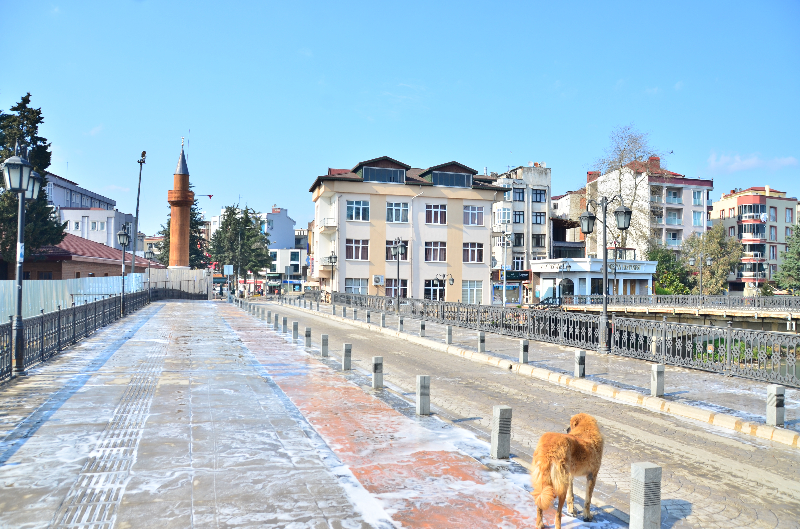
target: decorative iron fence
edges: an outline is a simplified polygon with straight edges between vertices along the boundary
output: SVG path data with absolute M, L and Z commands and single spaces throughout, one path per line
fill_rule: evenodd
M 757 331 L 732 328 L 730 321 L 727 327 L 704 326 L 663 321 L 651 321 L 628 318 L 621 318 L 614 316 L 612 320 L 612 337 L 611 352 L 614 354 L 685 367 L 729 374 L 796 387 L 800 387 L 800 370 L 797 365 L 798 346 L 800 346 L 800 335 L 767 331 Z
M 45 361 L 57 354 L 66 347 L 93 333 L 98 329 L 120 319 L 120 296 L 113 296 L 96 301 L 23 319 L 25 340 L 24 351 L 24 369 Z M 13 364 L 12 325 L 8 322 L 0 326 L 0 381 L 11 377 Z M 147 290 L 125 295 L 125 313 L 129 314 L 138 310 L 148 304 L 148 295 Z
M 754 297 L 710 295 L 701 296 L 697 295 L 609 295 L 608 300 L 608 306 L 655 306 L 671 308 L 697 308 L 770 311 L 785 311 L 800 310 L 800 296 L 760 296 Z M 569 306 L 602 305 L 603 295 L 567 295 L 562 297 L 562 305 Z
M 150 291 L 150 298 L 151 302 L 170 299 L 201 300 L 208 300 L 208 292 L 189 292 L 183 289 L 171 288 L 152 288 Z

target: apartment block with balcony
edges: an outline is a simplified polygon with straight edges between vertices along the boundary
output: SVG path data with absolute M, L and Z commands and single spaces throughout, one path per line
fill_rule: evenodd
M 796 229 L 798 209 L 798 201 L 796 197 L 787 197 L 787 193 L 764 186 L 745 189 L 733 189 L 713 204 L 712 216 L 714 223 L 722 223 L 728 236 L 738 238 L 744 246 L 744 253 L 736 270 L 728 276 L 728 284 L 730 292 L 740 292 L 761 286 L 764 282 L 771 281 L 781 263 L 781 253 L 786 250 L 787 240 Z
M 643 257 L 649 243 L 654 241 L 679 252 L 685 240 L 693 234 L 701 234 L 709 228 L 710 193 L 713 189 L 713 180 L 690 177 L 661 167 L 660 157 L 652 156 L 645 162 L 631 162 L 621 171 L 615 171 L 602 175 L 597 171 L 587 172 L 587 194 L 591 198 L 602 196 L 612 197 L 622 192 L 626 205 L 633 210 L 630 229 L 624 234 L 626 251 Z M 598 222 L 594 232 L 587 237 L 587 254 L 599 257 L 598 238 L 602 236 L 602 221 L 598 211 Z M 614 234 L 621 238 L 613 223 L 613 210 L 619 205 L 618 201 L 609 206 L 609 225 L 608 248 L 613 250 Z
M 392 296 L 408 297 L 471 303 L 489 304 L 491 298 L 490 273 L 491 211 L 496 195 L 506 190 L 495 185 L 493 177 L 481 176 L 473 169 L 454 161 L 422 170 L 385 156 L 357 163 L 353 169 L 329 169 L 327 174 L 317 177 L 310 188 L 315 212 L 313 234 L 309 234 L 312 258 L 310 277 L 323 291 Z M 405 254 L 398 258 L 391 250 L 397 238 L 407 247 Z

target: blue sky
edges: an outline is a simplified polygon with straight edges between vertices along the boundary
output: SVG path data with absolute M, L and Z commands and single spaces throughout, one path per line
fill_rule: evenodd
M 672 154 L 662 164 L 687 176 L 715 178 L 714 200 L 731 188 L 765 184 L 800 196 L 800 30 L 800 2 L 252 2 L 3 2 L 3 54 L 7 62 L 0 84 L 0 107 L 7 109 L 29 90 L 47 119 L 40 132 L 53 143 L 53 172 L 115 199 L 122 211 L 134 211 L 139 152 L 149 152 L 143 176 L 140 230 L 153 234 L 169 213 L 166 202 L 183 135 L 187 138 L 188 165 L 197 194 L 214 194 L 200 201 L 210 215 L 239 200 L 259 210 L 283 205 L 301 227 L 314 217 L 308 186 L 329 167 L 352 168 L 358 161 L 386 154 L 419 168 L 455 159 L 479 170 L 498 171 L 537 160 L 552 168 L 554 193 L 580 188 L 614 127 L 630 123 L 650 134 L 653 145 Z

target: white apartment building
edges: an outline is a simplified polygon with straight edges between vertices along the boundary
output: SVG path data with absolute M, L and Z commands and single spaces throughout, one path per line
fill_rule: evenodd
M 266 270 L 266 292 L 273 294 L 304 291 L 305 278 L 303 271 L 308 255 L 306 249 L 280 249 L 270 250 L 272 262 L 271 267 Z
M 650 241 L 654 241 L 679 252 L 684 241 L 694 233 L 702 234 L 710 225 L 708 221 L 711 204 L 709 195 L 713 188 L 713 180 L 688 177 L 661 167 L 659 157 L 653 156 L 646 162 L 632 162 L 621 171 L 617 170 L 603 175 L 596 171 L 587 171 L 587 197 L 596 200 L 601 196 L 613 197 L 622 191 L 626 206 L 632 208 L 631 228 L 622 233 L 617 230 L 613 212 L 620 204 L 618 199 L 608 207 L 608 222 L 607 249 L 621 248 L 635 255 L 634 259 L 643 259 Z M 594 232 L 587 236 L 587 256 L 601 258 L 602 253 L 597 245 L 602 236 L 602 215 L 600 209 L 593 209 L 597 216 Z
M 455 161 L 419 170 L 386 156 L 358 163 L 352 170 L 329 169 L 327 174 L 317 177 L 310 189 L 315 206 L 314 233 L 309 236 L 313 258 L 309 275 L 323 291 L 395 296 L 399 287 L 401 296 L 458 302 L 489 304 L 491 299 L 490 277 L 491 205 L 504 189 L 493 184 L 493 178 L 481 176 L 473 169 Z M 408 248 L 399 260 L 390 252 L 396 238 Z
M 117 239 L 117 232 L 124 227 L 130 234 L 133 224 L 134 216 L 130 214 L 125 214 L 113 209 L 109 210 L 97 208 L 80 208 L 62 207 L 57 210 L 61 222 L 68 222 L 64 232 L 79 237 L 103 244 L 116 249 L 121 249 Z M 144 246 L 144 234 L 140 232 L 136 251 L 143 250 Z
M 114 210 L 116 203 L 115 201 L 81 187 L 76 183 L 60 176 L 47 172 L 46 175 L 47 180 L 46 191 L 48 200 L 48 204 L 56 208 L 91 208 L 109 210 Z

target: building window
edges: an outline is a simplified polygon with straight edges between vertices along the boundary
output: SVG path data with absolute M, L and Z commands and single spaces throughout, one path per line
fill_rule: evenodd
M 510 189 L 504 193 L 504 200 L 509 202 L 512 198 L 512 194 L 511 185 L 506 183 L 507 184 L 502 184 L 502 188 L 503 187 Z
M 511 246 L 511 242 L 504 236 L 497 236 L 499 237 L 494 237 L 494 246 L 499 247 L 509 247 Z
M 698 206 L 702 205 L 702 199 L 703 191 L 701 190 L 694 190 L 693 193 L 693 204 L 694 206 Z
M 553 204 L 553 209 L 556 210 L 558 209 L 558 204 L 559 203 L 555 202 Z
M 368 246 L 369 240 L 353 239 L 346 239 L 346 260 L 368 260 Z
M 511 222 L 511 208 L 498 208 L 495 212 L 495 224 L 506 224 Z
M 369 221 L 369 201 L 356 200 L 354 201 L 346 200 L 347 220 L 352 221 Z
M 365 278 L 345 278 L 345 293 L 367 295 L 368 291 L 368 280 Z
M 692 212 L 693 220 L 692 218 L 693 224 L 693 226 L 702 226 L 702 222 L 703 220 L 701 211 L 694 211 Z
M 464 225 L 468 225 L 483 226 L 484 222 L 484 210 L 483 206 L 464 206 L 464 219 L 463 221 Z
M 787 240 L 792 236 L 793 232 L 792 228 L 788 227 L 786 227 L 785 230 L 785 237 Z
M 721 219 L 725 219 L 725 210 L 723 209 L 722 208 L 719 212 L 719 218 Z
M 524 233 L 515 233 L 514 235 L 513 246 L 517 247 L 521 247 L 524 246 Z
M 513 222 L 517 224 L 522 223 L 524 223 L 524 212 L 522 211 L 515 211 L 513 214 Z
M 765 225 L 758 223 L 749 223 L 747 224 L 739 224 L 738 229 L 739 238 L 752 239 L 752 238 L 761 239 L 766 239 L 766 229 Z
M 777 265 L 775 264 L 771 264 L 770 267 L 770 277 L 771 279 L 773 275 L 777 273 Z
M 532 246 L 535 247 L 544 247 L 545 245 L 545 235 L 543 234 L 536 234 L 532 235 Z
M 463 243 L 463 262 L 468 263 L 483 263 L 483 243 Z
M 97 222 L 95 221 L 91 221 L 90 225 L 90 229 L 93 231 L 97 231 Z
M 731 226 L 730 228 L 729 226 L 729 231 L 728 235 L 731 237 L 734 237 L 735 235 L 735 227 Z
M 729 218 L 734 218 L 735 214 L 735 208 L 729 208 L 728 213 Z
M 473 304 L 480 304 L 482 301 L 482 281 L 478 280 L 467 280 L 462 282 L 462 303 Z
M 514 256 L 513 259 L 513 270 L 524 270 L 524 256 Z
M 431 224 L 446 224 L 446 204 L 426 204 L 426 223 Z
M 300 270 L 299 268 L 299 264 L 291 264 L 290 267 L 291 273 L 295 274 L 299 274 Z
M 81 272 L 75 272 L 75 278 L 81 278 Z
M 532 191 L 531 189 L 532 202 L 539 203 L 544 203 L 546 198 L 546 194 L 545 190 L 533 189 Z
M 678 190 L 667 190 L 666 202 L 673 204 L 682 204 L 682 198 Z
M 408 223 L 409 203 L 403 203 L 387 202 L 387 209 L 386 222 Z
M 98 223 L 98 230 L 101 231 L 105 231 L 105 222 L 102 222 L 102 221 Z
M 775 226 L 770 226 L 769 231 L 769 240 L 772 241 L 777 241 L 777 227 Z
M 513 191 L 513 200 L 515 201 L 524 202 L 525 198 L 525 189 L 523 188 L 514 188 Z
M 53 278 L 53 272 L 51 271 L 39 271 L 37 275 L 38 280 L 52 280 Z
M 773 260 L 777 259 L 777 246 L 773 245 L 771 245 L 769 251 L 769 260 Z
M 431 175 L 431 181 L 434 186 L 459 187 L 468 188 L 472 186 L 472 175 L 468 174 L 433 171 Z
M 770 207 L 769 210 L 769 218 L 770 222 L 777 222 L 777 208 L 775 207 Z
M 80 223 L 79 221 L 75 221 L 74 223 L 73 221 L 73 230 L 75 231 L 79 231 L 80 229 Z
M 432 280 L 425 280 L 424 285 L 424 299 L 429 300 L 440 301 L 444 301 L 445 294 L 445 290 L 444 281 L 436 279 Z
M 300 252 L 299 252 L 294 251 L 290 252 L 290 262 L 299 262 L 300 258 Z
M 424 260 L 427 262 L 442 262 L 446 261 L 446 242 L 425 242 L 425 249 Z
M 789 208 L 786 208 L 785 213 L 785 222 L 788 223 L 793 223 L 793 209 Z
M 405 170 L 401 169 L 380 168 L 374 167 L 363 167 L 362 174 L 363 181 L 379 182 L 386 183 L 405 183 Z
M 272 261 L 276 261 L 277 259 L 277 252 L 273 251 L 274 252 L 270 252 L 270 258 Z
M 545 213 L 543 212 L 533 212 L 532 215 L 532 224 L 537 224 L 541 225 L 545 224 Z
M 386 297 L 397 297 L 397 279 L 386 279 L 385 292 Z M 408 298 L 408 279 L 400 279 L 400 298 Z
M 392 254 L 392 250 L 395 246 L 394 240 L 386 240 L 386 261 L 397 261 L 396 257 Z M 401 260 L 404 261 L 408 260 L 409 250 L 408 241 L 402 241 L 402 243 L 406 248 L 405 253 L 401 255 Z

